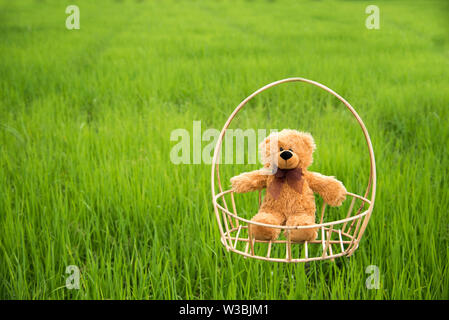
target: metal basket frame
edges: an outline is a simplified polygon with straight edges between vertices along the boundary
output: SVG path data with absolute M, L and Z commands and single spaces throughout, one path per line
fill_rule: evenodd
M 358 247 L 369 221 L 374 206 L 376 189 L 376 172 L 375 159 L 371 141 L 365 125 L 353 107 L 342 97 L 334 91 L 320 83 L 308 79 L 295 77 L 273 82 L 259 89 L 251 94 L 238 105 L 229 117 L 219 135 L 213 156 L 211 178 L 212 196 L 214 209 L 219 228 L 222 243 L 228 251 L 232 251 L 246 257 L 269 261 L 284 262 L 306 262 L 318 260 L 332 259 L 343 256 L 351 256 Z M 339 99 L 355 117 L 363 132 L 368 147 L 370 162 L 370 171 L 368 184 L 363 197 L 354 193 L 347 192 L 347 196 L 353 197 L 345 219 L 323 223 L 326 206 L 324 202 L 321 208 L 320 224 L 306 226 L 296 226 L 274 225 L 255 222 L 238 216 L 233 190 L 223 191 L 220 178 L 219 167 L 219 156 L 221 151 L 223 139 L 227 129 L 238 112 L 255 96 L 275 86 L 289 82 L 303 82 L 319 87 Z M 283 230 L 286 235 L 284 239 L 280 239 L 268 241 L 254 239 L 247 228 L 252 225 L 256 225 Z M 294 242 L 290 239 L 290 229 L 318 228 L 318 238 L 312 241 Z M 285 256 L 271 256 L 275 246 L 285 246 Z M 264 255 L 256 254 L 256 244 L 267 243 L 267 249 Z M 295 244 L 303 247 L 301 257 L 294 257 L 292 248 Z M 358 209 L 354 210 L 355 202 L 358 198 L 362 202 Z M 314 251 L 315 255 L 309 256 L 311 246 L 319 246 Z M 232 208 L 231 213 L 226 200 L 227 196 Z M 247 236 L 241 238 L 242 230 L 246 230 Z M 240 243 L 244 243 L 244 249 L 237 248 Z M 219 193 L 215 189 L 215 181 L 217 181 Z M 259 190 L 259 208 L 262 196 Z M 363 211 L 366 204 L 370 205 Z M 222 205 L 218 203 L 220 198 Z

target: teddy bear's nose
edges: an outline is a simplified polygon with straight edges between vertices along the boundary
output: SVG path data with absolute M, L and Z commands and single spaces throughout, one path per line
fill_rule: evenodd
M 287 160 L 291 158 L 292 157 L 292 153 L 289 151 L 283 151 L 280 155 L 281 158 L 285 160 Z

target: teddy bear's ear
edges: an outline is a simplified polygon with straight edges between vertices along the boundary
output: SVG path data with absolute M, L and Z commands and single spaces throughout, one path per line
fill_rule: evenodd
M 302 132 L 301 135 L 302 140 L 304 144 L 308 147 L 311 152 L 314 152 L 316 148 L 316 145 L 313 138 L 311 134 L 307 132 Z
M 266 145 L 270 143 L 270 136 L 266 137 L 261 143 L 260 142 L 259 149 L 263 149 L 265 146 Z
M 278 134 L 277 132 L 273 132 L 268 136 L 261 142 L 259 146 L 259 150 L 261 155 L 262 162 L 265 163 L 270 162 L 270 158 L 269 160 L 270 154 L 272 154 L 276 149 L 277 151 L 278 139 Z
M 261 158 L 262 163 L 267 164 L 267 158 L 269 154 L 269 148 L 270 138 L 268 135 L 259 145 L 259 150 Z
M 276 142 L 276 133 L 272 133 L 266 137 L 259 145 L 259 150 L 267 150 L 271 145 L 272 144 Z

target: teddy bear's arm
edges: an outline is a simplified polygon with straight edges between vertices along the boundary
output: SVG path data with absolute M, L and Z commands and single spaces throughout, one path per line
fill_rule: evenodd
M 340 206 L 346 197 L 346 190 L 343 184 L 338 180 L 333 177 L 323 175 L 319 173 L 313 172 L 307 172 L 305 176 L 309 186 L 312 190 L 320 195 L 326 203 L 332 206 Z
M 259 190 L 266 188 L 267 184 L 268 175 L 260 170 L 254 170 L 256 171 L 246 172 L 241 174 L 230 179 L 232 186 L 233 191 L 239 193 L 243 193 L 252 191 Z

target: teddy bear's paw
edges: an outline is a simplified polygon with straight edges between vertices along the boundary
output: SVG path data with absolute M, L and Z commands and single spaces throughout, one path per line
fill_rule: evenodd
M 247 192 L 251 190 L 251 184 L 252 186 L 251 180 L 246 177 L 242 176 L 236 176 L 230 179 L 230 181 L 232 186 L 232 190 L 237 193 L 243 193 Z
M 316 228 L 310 229 L 291 230 L 291 237 L 290 239 L 295 242 L 311 241 L 315 240 L 317 236 L 317 232 Z
M 302 228 L 300 229 L 290 230 L 290 239 L 295 242 L 311 241 L 316 239 L 317 235 L 317 228 Z M 314 225 L 314 215 L 299 215 L 297 216 L 293 216 L 288 219 L 286 223 L 287 226 L 299 226 Z M 285 231 L 286 238 L 288 236 L 287 231 Z
M 334 207 L 341 206 L 341 205 L 346 198 L 346 194 L 345 193 L 337 195 L 333 198 L 330 198 L 326 201 L 329 205 Z
M 255 239 L 260 240 L 276 240 L 279 236 L 280 232 L 280 228 L 267 227 L 251 224 L 250 229 L 251 234 Z M 282 223 L 282 219 L 279 217 L 269 213 L 260 212 L 254 216 L 251 220 L 257 222 L 272 225 L 278 225 Z
M 334 206 L 340 206 L 346 198 L 346 194 L 347 192 L 343 184 L 339 181 L 334 181 L 329 187 L 328 189 L 327 196 L 325 200 L 329 205 Z
M 271 240 L 275 240 L 279 237 L 280 231 L 280 229 L 276 228 L 272 228 L 254 225 L 252 225 L 251 228 L 251 233 L 253 237 L 257 240 L 263 240 L 267 241 Z

